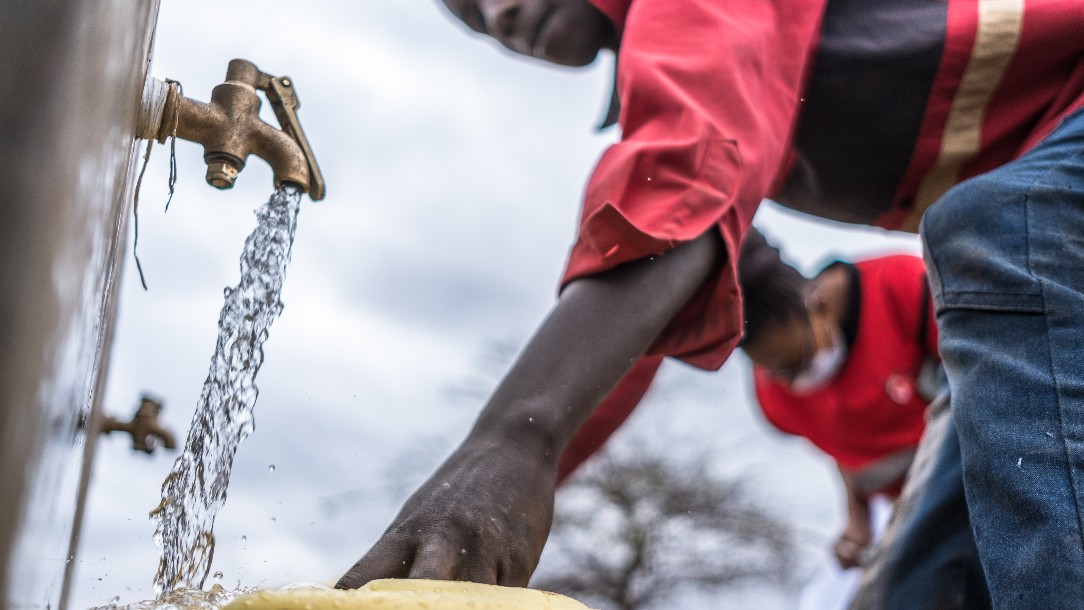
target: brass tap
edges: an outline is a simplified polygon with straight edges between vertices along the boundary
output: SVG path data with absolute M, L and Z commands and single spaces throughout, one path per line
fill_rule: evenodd
M 294 184 L 308 194 L 313 201 L 321 201 L 325 195 L 325 184 L 297 115 L 299 103 L 292 81 L 289 77 L 273 77 L 260 71 L 253 63 L 242 59 L 229 61 L 225 82 L 212 89 L 210 104 L 181 96 L 179 83 L 170 80 L 163 105 L 154 111 L 156 123 L 139 135 L 164 143 L 171 136 L 202 144 L 204 148 L 208 183 L 219 189 L 230 189 L 251 153 L 263 159 L 272 167 L 275 185 Z M 262 91 L 271 105 L 281 129 L 268 124 L 259 118 L 260 100 L 257 91 Z
M 106 416 L 103 421 L 101 433 L 106 434 L 117 431 L 128 433 L 132 438 L 133 442 L 132 449 L 150 454 L 159 446 L 159 442 L 167 449 L 172 450 L 176 448 L 176 443 L 174 435 L 159 423 L 158 418 L 162 409 L 162 403 L 146 395 L 141 398 L 141 403 L 131 421 L 124 423 L 110 416 Z

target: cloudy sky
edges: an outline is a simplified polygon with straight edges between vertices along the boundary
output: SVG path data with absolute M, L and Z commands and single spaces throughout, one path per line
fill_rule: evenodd
M 271 329 L 255 412 L 256 429 L 237 453 L 229 497 L 215 527 L 218 542 L 213 569 L 225 587 L 277 586 L 296 581 L 333 581 L 380 535 L 403 499 L 467 431 L 480 400 L 457 390 L 486 388 L 498 373 L 489 359 L 494 344 L 521 345 L 553 303 L 555 286 L 574 233 L 579 197 L 594 160 L 617 134 L 594 132 L 608 94 L 612 57 L 576 72 L 513 56 L 454 22 L 437 0 L 311 0 L 306 2 L 162 0 L 151 74 L 180 81 L 187 96 L 206 101 L 233 57 L 248 58 L 269 74 L 293 76 L 302 105 L 299 114 L 327 181 L 327 199 L 304 205 L 283 295 L 286 310 Z M 201 147 L 182 141 L 176 146 L 179 183 L 167 214 L 168 146 L 155 146 L 141 196 L 139 253 L 150 289 L 143 292 L 130 257 L 125 265 L 105 402 L 107 413 L 128 417 L 145 391 L 165 401 L 165 423 L 184 437 L 213 351 L 223 287 L 237 284 L 240 248 L 255 222 L 253 210 L 271 194 L 271 170 L 253 157 L 232 191 L 219 192 L 204 184 Z M 622 433 L 647 436 L 659 451 L 710 451 L 727 472 L 752 477 L 767 503 L 785 508 L 816 546 L 826 545 L 840 517 L 830 466 L 803 444 L 768 432 L 749 405 L 745 362 L 737 361 L 714 375 L 672 366 L 664 372 L 661 389 Z M 158 502 L 161 483 L 175 456 L 132 454 L 124 438 L 104 437 L 99 445 L 77 568 L 74 608 L 151 599 L 157 555 L 147 514 Z M 915 239 L 807 221 L 768 205 L 756 220 L 808 272 L 829 256 L 858 256 L 889 251 L 918 252 Z

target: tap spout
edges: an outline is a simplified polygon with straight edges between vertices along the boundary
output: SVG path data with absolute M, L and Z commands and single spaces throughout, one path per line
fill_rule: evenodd
M 225 82 L 213 88 L 209 104 L 182 96 L 178 82 L 170 82 L 155 125 L 141 126 L 139 136 L 157 139 L 161 143 L 171 136 L 203 144 L 207 169 L 206 182 L 219 189 L 230 189 L 251 153 L 263 159 L 272 167 L 276 187 L 291 184 L 308 193 L 314 201 L 322 200 L 326 194 L 322 176 L 297 117 L 296 110 L 299 105 L 289 77 L 272 77 L 260 71 L 248 60 L 236 59 L 230 62 Z M 280 123 L 281 129 L 264 122 L 259 116 L 261 101 L 258 91 L 264 91 Z

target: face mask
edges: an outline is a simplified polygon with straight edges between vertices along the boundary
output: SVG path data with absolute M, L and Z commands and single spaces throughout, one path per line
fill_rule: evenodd
M 817 351 L 809 365 L 795 376 L 789 385 L 791 391 L 796 394 L 807 394 L 822 388 L 836 376 L 843 367 L 847 359 L 847 349 L 840 332 L 836 330 L 833 334 L 831 346 Z

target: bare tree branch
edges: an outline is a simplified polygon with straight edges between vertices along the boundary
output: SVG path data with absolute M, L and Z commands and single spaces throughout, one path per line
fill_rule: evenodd
M 740 480 L 721 480 L 712 474 L 705 459 L 692 463 L 675 464 L 641 450 L 635 451 L 607 451 L 581 469 L 559 495 L 551 542 L 560 559 L 560 566 L 538 575 L 532 586 L 562 593 L 607 610 L 645 610 L 683 588 L 712 591 L 759 582 L 789 586 L 796 558 L 792 530 L 754 501 Z

